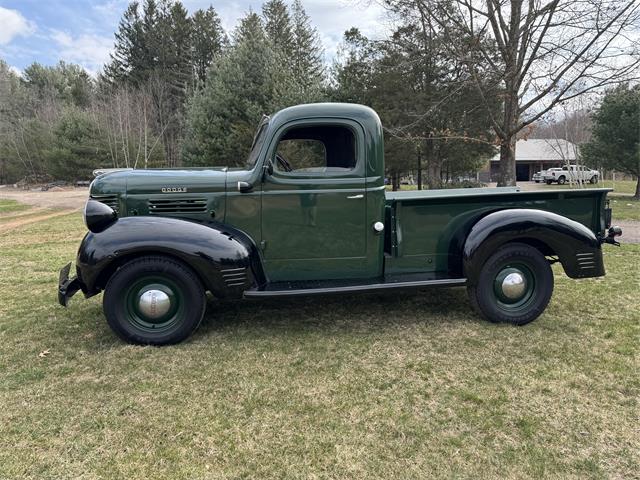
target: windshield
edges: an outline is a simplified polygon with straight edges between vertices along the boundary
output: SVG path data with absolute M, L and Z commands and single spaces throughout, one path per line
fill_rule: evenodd
M 270 117 L 264 117 L 262 121 L 254 138 L 249 156 L 246 163 L 246 168 L 249 170 L 253 169 L 256 163 L 261 149 L 264 143 L 266 136 L 266 132 L 268 128 Z

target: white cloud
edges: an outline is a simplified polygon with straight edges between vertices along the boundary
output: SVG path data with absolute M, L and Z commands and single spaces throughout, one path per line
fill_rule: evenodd
M 51 38 L 55 43 L 59 49 L 58 55 L 60 59 L 70 62 L 79 64 L 89 71 L 92 75 L 96 75 L 103 65 L 108 62 L 110 53 L 113 47 L 113 39 L 110 37 L 101 36 L 90 34 L 82 34 L 75 37 L 67 32 L 54 29 L 51 33 Z
M 33 33 L 36 29 L 34 24 L 26 19 L 19 11 L 0 7 L 0 45 L 5 45 L 9 43 L 17 36 L 27 36 Z
M 95 16 L 99 18 L 100 22 L 104 24 L 110 24 L 117 25 L 120 18 L 127 8 L 129 1 L 127 0 L 108 0 L 102 3 L 96 3 L 92 6 Z
M 21 77 L 23 72 L 22 71 L 22 70 L 12 65 L 9 65 L 9 70 L 10 70 L 18 76 Z

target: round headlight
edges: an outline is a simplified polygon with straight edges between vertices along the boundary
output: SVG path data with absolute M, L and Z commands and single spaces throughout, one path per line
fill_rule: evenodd
M 94 233 L 98 233 L 106 229 L 117 220 L 117 214 L 112 208 L 105 204 L 95 200 L 89 199 L 85 205 L 84 216 L 85 224 L 90 231 Z

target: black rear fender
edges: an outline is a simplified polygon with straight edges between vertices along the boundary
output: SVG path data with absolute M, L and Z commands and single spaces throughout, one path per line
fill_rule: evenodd
M 253 241 L 243 232 L 219 223 L 201 224 L 173 218 L 140 216 L 120 218 L 104 231 L 97 233 L 88 232 L 82 242 L 76 259 L 78 276 L 86 297 L 94 295 L 102 290 L 115 270 L 128 261 L 146 255 L 164 255 L 180 260 L 194 270 L 207 290 L 220 297 L 240 297 L 247 288 L 264 285 L 266 281 L 259 252 Z
M 525 243 L 537 248 L 546 256 L 557 256 L 568 276 L 574 278 L 598 277 L 605 274 L 600 241 L 590 229 L 579 223 L 565 217 L 547 211 L 528 209 L 509 209 L 489 214 L 478 221 L 472 228 L 465 242 L 463 250 L 463 267 L 467 278 L 472 284 L 477 278 L 485 260 L 500 247 L 511 242 Z

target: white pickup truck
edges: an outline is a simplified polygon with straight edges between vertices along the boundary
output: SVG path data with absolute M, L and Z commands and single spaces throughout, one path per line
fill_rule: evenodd
M 561 185 L 563 185 L 569 181 L 578 182 L 589 182 L 592 184 L 598 183 L 600 175 L 599 171 L 591 169 L 585 166 L 577 165 L 570 165 L 559 168 L 551 168 L 544 172 L 543 177 L 544 181 L 548 184 L 556 182 Z

